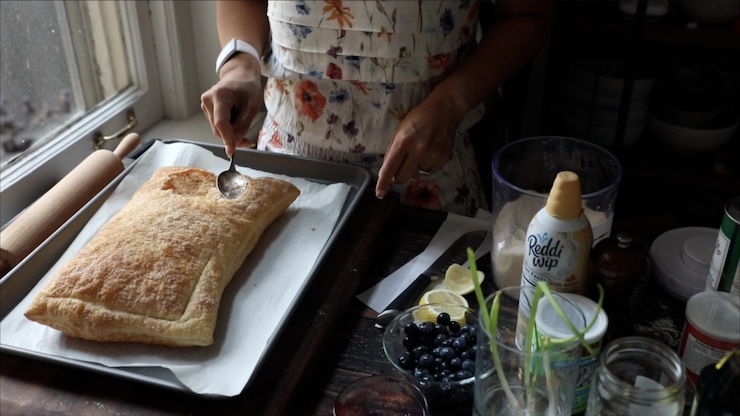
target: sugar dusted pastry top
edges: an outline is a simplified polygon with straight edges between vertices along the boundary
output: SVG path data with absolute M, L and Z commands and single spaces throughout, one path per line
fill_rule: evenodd
M 100 341 L 149 343 L 175 346 L 208 345 L 212 343 L 221 296 L 227 285 L 269 225 L 282 214 L 298 196 L 299 190 L 289 182 L 272 178 L 248 178 L 248 190 L 238 198 L 231 200 L 221 197 L 215 185 L 215 175 L 204 170 L 181 167 L 159 168 L 123 208 L 71 259 L 60 268 L 37 296 L 26 312 L 28 318 L 62 331 L 71 336 Z

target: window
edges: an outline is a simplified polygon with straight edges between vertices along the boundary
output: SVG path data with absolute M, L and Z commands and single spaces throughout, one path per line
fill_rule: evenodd
M 50 139 L 53 132 L 75 122 L 90 109 L 131 85 L 130 71 L 124 64 L 125 48 L 117 4 L 112 2 L 67 3 L 45 2 L 5 1 L 0 4 L 2 39 L 0 51 L 1 78 L 0 103 L 2 146 L 0 150 L 0 164 L 4 165 L 23 152 L 37 149 Z M 89 33 L 102 33 L 102 36 L 85 36 Z
M 148 1 L 56 1 L 32 2 L 3 0 L 0 4 L 0 76 L 1 80 L 0 135 L 0 224 L 6 223 L 47 190 L 96 148 L 93 139 L 98 132 L 108 134 L 121 128 L 128 120 L 129 111 L 133 110 L 138 123 L 137 129 L 144 129 L 163 118 L 163 110 Z M 174 7 L 174 1 L 167 5 L 158 7 Z

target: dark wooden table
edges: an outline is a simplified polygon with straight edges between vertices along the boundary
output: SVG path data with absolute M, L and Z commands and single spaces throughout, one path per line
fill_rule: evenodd
M 382 330 L 374 328 L 374 313 L 354 297 L 422 252 L 445 219 L 443 214 L 399 207 L 395 197 L 379 201 L 368 195 L 349 223 L 320 272 L 300 300 L 299 306 L 258 372 L 254 382 L 238 397 L 226 399 L 208 399 L 92 372 L 0 353 L 0 415 L 238 415 L 331 415 L 334 399 L 340 390 L 354 380 L 368 375 L 393 372 L 392 366 L 385 360 L 381 343 Z M 647 311 L 641 318 L 651 320 L 667 318 L 668 328 L 652 326 L 643 331 L 643 335 L 661 339 L 676 349 L 680 334 L 684 305 L 663 295 L 654 288 L 645 302 Z M 451 405 L 431 404 L 431 415 L 468 415 L 472 413 L 472 401 Z M 490 262 L 482 261 L 479 267 L 490 276 Z M 645 224 L 632 223 L 627 225 L 646 231 Z M 649 222 L 654 227 L 656 223 L 652 218 Z

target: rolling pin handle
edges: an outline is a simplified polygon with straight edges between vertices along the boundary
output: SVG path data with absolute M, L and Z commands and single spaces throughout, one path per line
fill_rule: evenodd
M 12 268 L 12 266 L 9 261 L 3 258 L 0 258 L 0 277 L 2 277 L 6 275 Z
M 124 170 L 123 158 L 139 146 L 140 136 L 135 133 L 129 133 L 121 141 L 115 150 L 99 149 L 91 154 L 29 207 L 23 213 L 0 232 L 0 276 L 3 276 L 11 270 L 62 225 Z
M 113 152 L 115 154 L 121 159 L 122 159 L 130 153 L 139 146 L 140 142 L 140 137 L 138 133 L 129 133 L 124 137 Z

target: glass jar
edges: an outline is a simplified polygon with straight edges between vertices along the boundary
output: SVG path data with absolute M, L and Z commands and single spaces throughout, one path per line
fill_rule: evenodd
M 591 388 L 586 416 L 602 415 L 607 416 L 645 415 L 670 416 L 682 415 L 685 397 L 684 392 L 686 373 L 679 356 L 666 345 L 648 338 L 631 336 L 616 339 L 607 346 L 602 353 L 597 371 Z

